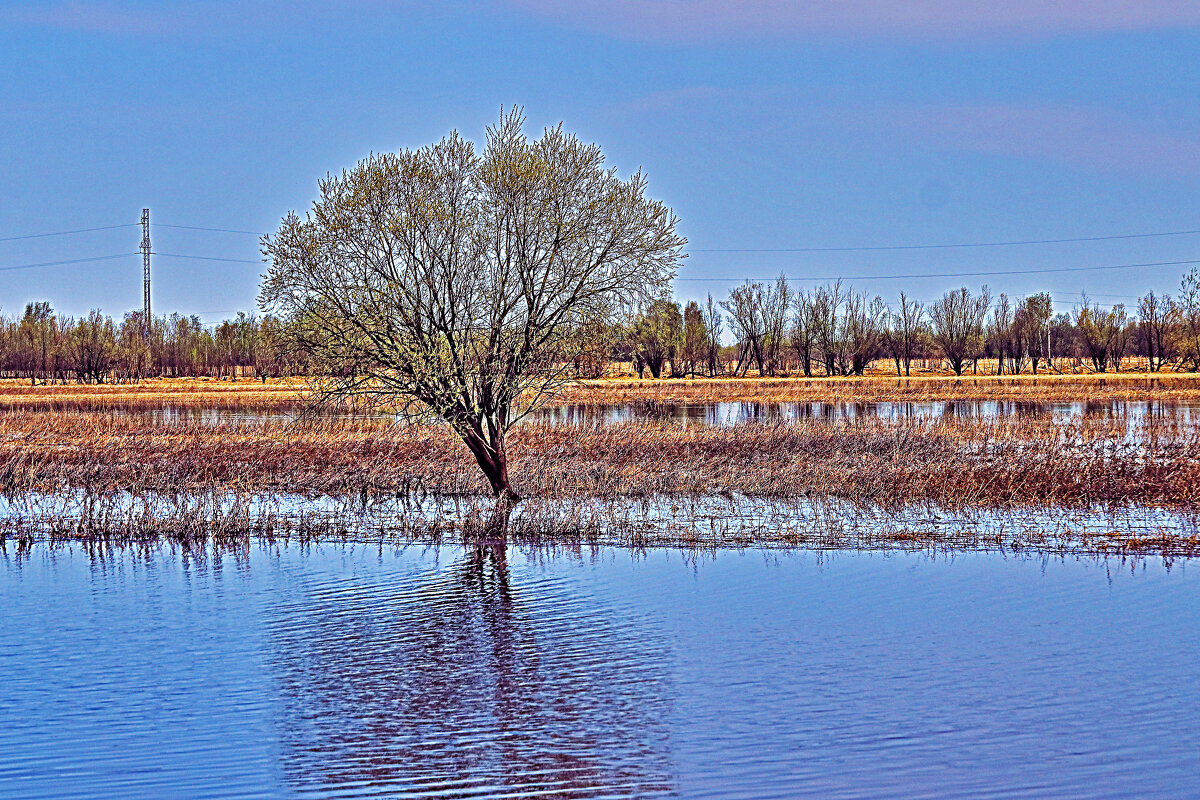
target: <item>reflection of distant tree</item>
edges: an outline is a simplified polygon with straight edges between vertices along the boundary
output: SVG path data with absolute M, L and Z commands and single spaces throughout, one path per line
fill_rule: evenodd
M 671 790 L 665 717 L 670 708 L 661 673 L 665 654 L 659 641 L 644 630 L 589 605 L 549 580 L 529 589 L 528 597 L 511 586 L 503 547 L 481 546 L 425 585 L 384 585 L 315 591 L 305 608 L 287 610 L 275 624 L 272 665 L 281 684 L 283 703 L 280 725 L 285 773 L 299 791 L 400 795 L 481 796 L 514 792 L 549 792 L 554 797 L 647 796 Z

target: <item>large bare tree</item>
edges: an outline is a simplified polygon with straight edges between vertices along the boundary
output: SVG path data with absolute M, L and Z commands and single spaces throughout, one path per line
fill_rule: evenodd
M 765 333 L 765 324 L 763 316 L 763 307 L 766 292 L 761 282 L 747 283 L 731 290 L 729 300 L 719 303 L 727 313 L 731 328 L 738 343 L 738 366 L 734 373 L 746 374 L 752 360 L 757 361 L 760 375 L 764 374 L 763 337 Z
M 901 290 L 895 312 L 886 316 L 883 335 L 887 348 L 895 362 L 898 376 L 911 376 L 911 362 L 917 350 L 919 341 L 924 332 L 923 328 L 925 312 L 923 303 L 914 300 Z
M 961 376 L 967 360 L 977 358 L 984 344 L 984 328 L 991 301 L 989 291 L 985 285 L 979 295 L 974 296 L 964 287 L 945 294 L 931 305 L 929 312 L 932 330 L 932 337 L 956 375 Z
M 287 320 L 281 337 L 308 360 L 321 398 L 346 399 L 437 415 L 461 438 L 487 478 L 500 508 L 509 509 L 518 498 L 510 482 L 505 437 L 512 425 L 573 378 L 572 366 L 581 349 L 581 332 L 598 319 L 612 319 L 621 307 L 661 295 L 673 278 L 686 241 L 676 233 L 677 218 L 664 204 L 646 197 L 646 178 L 640 171 L 623 180 L 605 164 L 601 149 L 555 126 L 533 141 L 525 136 L 523 111 L 514 108 L 488 129 L 482 152 L 455 131 L 429 147 L 367 157 L 353 168 L 320 180 L 319 197 L 306 215 L 288 214 L 275 234 L 263 240 L 268 263 L 259 303 Z

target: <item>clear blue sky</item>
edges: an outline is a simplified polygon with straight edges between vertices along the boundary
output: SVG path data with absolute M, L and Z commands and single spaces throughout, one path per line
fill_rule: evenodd
M 1065 311 L 1085 288 L 1104 302 L 1129 302 L 1148 289 L 1175 291 L 1185 266 L 981 277 L 961 273 L 1200 259 L 1200 235 L 1005 248 L 769 254 L 699 252 L 719 248 L 796 248 L 1025 240 L 1200 229 L 1200 3 L 1079 0 L 1009 2 L 868 0 L 817 3 L 633 0 L 406 3 L 381 0 L 151 3 L 79 1 L 0 4 L 0 238 L 133 222 L 147 205 L 155 223 L 269 231 L 287 211 L 309 205 L 319 177 L 374 151 L 426 144 L 455 127 L 476 140 L 504 103 L 525 105 L 533 131 L 559 120 L 602 147 L 621 171 L 644 167 L 653 193 L 676 209 L 693 252 L 680 275 L 676 290 L 681 298 L 721 295 L 744 276 L 842 277 L 891 299 L 901 287 L 924 300 L 963 283 L 1018 295 L 1048 288 Z M 114 315 L 141 306 L 140 259 L 0 271 L 0 309 L 7 315 L 40 298 L 73 315 L 97 306 Z M 155 256 L 154 309 L 198 313 L 208 321 L 254 308 L 260 265 L 186 259 Z M 134 251 L 140 235 L 133 227 L 61 237 L 0 242 L 0 268 Z M 154 227 L 157 252 L 257 260 L 255 237 Z M 953 273 L 948 277 L 878 280 L 861 275 Z

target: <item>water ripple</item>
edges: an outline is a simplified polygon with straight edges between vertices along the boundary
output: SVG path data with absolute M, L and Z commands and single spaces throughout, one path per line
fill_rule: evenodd
M 0 794 L 7 798 L 550 797 L 874 798 L 1195 797 L 1200 763 L 1200 585 L 1186 564 L 964 555 L 942 558 L 911 554 L 735 552 L 685 558 L 671 551 L 382 548 L 362 545 L 258 545 L 246 550 L 73 545 L 0 548 Z
M 639 797 L 670 792 L 669 738 L 664 719 L 670 711 L 670 690 L 663 670 L 670 658 L 663 645 L 610 608 L 597 607 L 572 591 L 572 584 L 561 575 L 513 584 L 503 550 L 480 548 L 448 567 L 428 570 L 402 591 L 370 580 L 344 581 L 310 587 L 302 606 L 280 608 L 268 626 L 273 644 L 269 657 L 282 701 L 279 723 L 285 773 L 303 794 L 336 797 L 491 797 L 552 795 L 556 797 Z

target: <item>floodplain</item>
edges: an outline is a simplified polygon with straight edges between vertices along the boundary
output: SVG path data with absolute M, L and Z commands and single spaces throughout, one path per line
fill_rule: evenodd
M 1196 517 L 1200 502 L 1200 379 L 1188 374 L 947 378 L 607 380 L 578 383 L 510 434 L 511 469 L 521 496 L 510 531 L 517 540 L 630 545 L 994 549 L 1188 556 L 1200 551 Z M 303 382 L 157 380 L 128 385 L 3 385 L 0 389 L 0 488 L 5 536 L 19 539 L 290 536 L 419 541 L 474 534 L 490 503 L 485 482 L 460 442 L 442 426 L 382 415 L 307 411 Z

